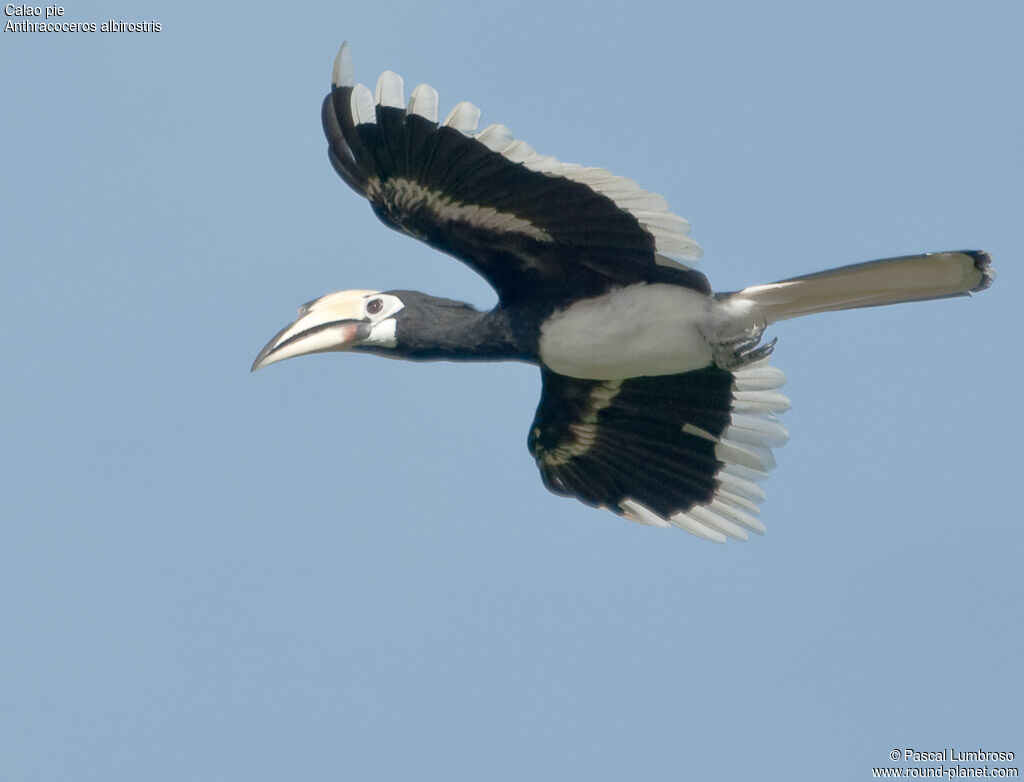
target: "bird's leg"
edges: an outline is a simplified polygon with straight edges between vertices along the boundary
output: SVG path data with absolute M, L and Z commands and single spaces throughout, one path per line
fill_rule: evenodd
M 764 344 L 759 344 L 767 324 L 763 321 L 751 326 L 743 331 L 726 336 L 723 330 L 704 332 L 705 336 L 712 348 L 713 361 L 719 368 L 730 371 L 746 366 L 769 356 L 773 351 L 777 337 Z

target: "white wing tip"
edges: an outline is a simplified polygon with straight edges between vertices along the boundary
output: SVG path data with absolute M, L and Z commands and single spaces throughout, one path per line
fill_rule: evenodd
M 638 523 L 665 529 L 671 526 L 668 521 L 654 513 L 644 506 L 632 499 L 627 499 L 619 503 L 619 510 L 625 518 Z
M 718 543 L 725 543 L 730 538 L 743 542 L 748 539 L 748 531 L 757 534 L 763 534 L 765 530 L 763 523 L 752 515 L 749 508 L 743 508 L 726 497 L 715 498 L 710 505 L 695 506 L 688 511 L 677 513 L 666 519 L 655 513 L 645 506 L 632 499 L 627 499 L 620 503 L 619 509 L 623 516 L 632 521 L 660 528 L 676 527 L 703 539 Z
M 443 124 L 467 135 L 475 134 L 481 114 L 480 109 L 473 104 L 468 102 L 461 102 L 456 104 L 446 118 Z
M 493 124 L 488 126 L 476 134 L 475 138 L 493 151 L 502 154 L 515 141 L 511 132 L 506 126 L 499 124 Z
M 352 114 L 356 124 L 367 124 L 376 122 L 376 113 L 373 95 L 370 93 L 369 89 L 362 84 L 357 84 L 352 88 L 351 99 Z
M 385 70 L 380 76 L 377 83 L 375 93 L 375 103 L 380 106 L 401 109 L 405 109 L 404 88 L 404 82 L 401 76 L 391 70 Z
M 414 89 L 410 97 L 407 111 L 435 123 L 438 121 L 438 113 L 439 97 L 437 91 L 428 84 L 419 84 Z
M 335 87 L 352 87 L 355 83 L 355 72 L 348 42 L 346 41 L 341 44 L 335 59 L 332 71 L 332 85 Z

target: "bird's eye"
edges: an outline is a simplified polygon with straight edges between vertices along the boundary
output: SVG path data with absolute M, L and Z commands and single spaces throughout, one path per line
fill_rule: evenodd
M 378 299 L 372 299 L 367 303 L 366 308 L 367 313 L 372 315 L 378 313 L 382 310 L 383 306 L 382 300 Z

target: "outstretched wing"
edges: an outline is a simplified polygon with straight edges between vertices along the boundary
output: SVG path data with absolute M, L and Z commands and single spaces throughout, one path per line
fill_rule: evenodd
M 788 436 L 774 416 L 789 407 L 789 400 L 778 390 L 786 380 L 784 374 L 763 360 L 731 373 L 713 366 L 681 374 L 608 381 L 575 379 L 543 370 L 543 392 L 528 441 L 547 488 L 558 494 L 574 497 L 592 506 L 606 508 L 635 521 L 661 527 L 676 526 L 707 539 L 724 542 L 727 536 L 746 540 L 746 530 L 762 533 L 765 527 L 756 517 L 763 492 L 757 484 L 775 464 L 770 448 L 783 444 Z
M 374 94 L 355 80 L 347 44 L 343 44 L 336 59 L 330 92 L 323 103 L 322 118 L 332 164 L 344 181 L 369 200 L 382 221 L 466 262 L 486 278 L 506 302 L 520 295 L 557 295 L 562 288 L 576 296 L 602 293 L 610 286 L 666 278 L 706 290 L 705 277 L 676 260 L 699 258 L 701 248 L 688 237 L 688 221 L 670 213 L 665 199 L 603 169 L 578 166 L 537 154 L 528 144 L 514 139 L 506 127 L 494 124 L 476 133 L 480 111 L 469 103 L 459 103 L 439 125 L 437 92 L 427 85 L 418 85 L 405 106 L 402 78 L 389 71 L 381 75 Z

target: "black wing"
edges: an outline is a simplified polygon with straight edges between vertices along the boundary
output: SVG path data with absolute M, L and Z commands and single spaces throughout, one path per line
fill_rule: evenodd
M 322 118 L 332 164 L 343 180 L 368 199 L 382 221 L 466 262 L 486 278 L 505 302 L 542 290 L 555 297 L 563 287 L 574 297 L 600 294 L 612 286 L 666 278 L 707 291 L 705 277 L 671 258 L 697 259 L 701 249 L 687 236 L 688 222 L 670 213 L 662 196 L 642 191 L 635 182 L 600 169 L 567 164 L 537 153 L 497 124 L 475 133 L 480 110 L 468 103 L 459 103 L 444 122 L 438 125 L 437 93 L 426 84 L 416 87 L 406 108 L 401 77 L 388 71 L 381 75 L 374 97 L 365 86 L 355 84 L 347 44 L 343 44 L 335 64 L 332 90 L 323 103 Z
M 786 377 L 764 360 L 730 373 L 714 366 L 676 375 L 601 381 L 570 378 L 543 369 L 543 392 L 529 438 L 529 447 L 536 460 L 546 486 L 555 493 L 576 498 L 592 506 L 606 508 L 635 521 L 664 527 L 674 525 L 711 540 L 724 541 L 728 536 L 745 540 L 747 530 L 760 533 L 765 529 L 756 517 L 763 492 L 756 484 L 774 464 L 770 448 L 786 441 L 786 432 L 774 416 L 789 407 L 788 399 L 778 391 Z

